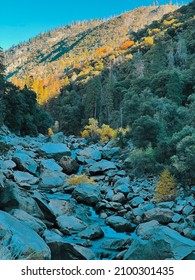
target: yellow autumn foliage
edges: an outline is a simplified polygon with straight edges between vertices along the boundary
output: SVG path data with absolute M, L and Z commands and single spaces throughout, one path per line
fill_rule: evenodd
M 160 175 L 159 181 L 157 182 L 156 189 L 155 199 L 161 201 L 165 201 L 172 197 L 176 195 L 175 183 L 175 179 L 168 170 L 164 170 Z
M 68 179 L 68 183 L 71 185 L 77 185 L 81 183 L 88 183 L 96 185 L 94 184 L 96 184 L 93 179 L 88 177 L 84 174 L 80 175 L 73 175 L 72 177 Z
M 53 128 L 48 128 L 48 136 L 50 136 L 54 134 L 53 130 L 51 129 Z
M 113 138 L 117 135 L 117 130 L 112 129 L 109 125 L 103 124 L 100 129 L 98 122 L 96 119 L 92 118 L 89 119 L 89 124 L 85 126 L 83 131 L 81 132 L 81 136 L 85 138 L 91 138 L 95 139 L 100 140 L 101 143 L 103 143 L 106 141 L 108 141 Z
M 144 44 L 147 45 L 153 45 L 154 43 L 154 39 L 151 37 L 145 37 L 144 40 Z

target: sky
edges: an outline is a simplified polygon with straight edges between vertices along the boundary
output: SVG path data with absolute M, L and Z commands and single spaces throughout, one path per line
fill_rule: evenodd
M 153 0 L 79 0 L 5 0 L 1 0 L 0 33 L 0 47 L 6 49 L 21 42 L 26 41 L 42 32 L 48 31 L 59 26 L 68 24 L 74 21 L 90 20 L 96 18 L 108 18 L 111 16 L 118 15 L 126 11 L 128 11 L 141 6 L 147 6 L 152 4 Z M 190 0 L 173 0 L 173 3 L 183 3 L 185 4 L 190 2 Z M 159 4 L 167 4 L 171 0 L 159 0 Z

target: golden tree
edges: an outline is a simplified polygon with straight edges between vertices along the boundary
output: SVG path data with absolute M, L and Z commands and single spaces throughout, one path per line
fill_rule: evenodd
M 166 169 L 160 175 L 159 181 L 158 182 L 156 186 L 156 188 L 155 199 L 158 200 L 163 201 L 168 200 L 172 198 L 176 195 L 175 183 L 175 179 L 174 176 L 172 176 L 170 172 Z

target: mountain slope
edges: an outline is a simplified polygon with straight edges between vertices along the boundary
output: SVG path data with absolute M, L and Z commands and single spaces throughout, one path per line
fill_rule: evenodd
M 60 91 L 60 87 L 66 85 L 75 80 L 75 74 L 88 74 L 91 70 L 100 71 L 104 66 L 102 63 L 102 57 L 109 54 L 114 59 L 122 54 L 121 44 L 129 40 L 129 34 L 133 31 L 135 32 L 154 21 L 159 19 L 165 14 L 175 10 L 176 6 L 165 5 L 160 7 L 143 7 L 110 19 L 105 21 L 103 20 L 96 20 L 77 23 L 59 28 L 42 34 L 28 41 L 10 49 L 6 53 L 7 77 L 12 79 L 13 83 L 21 87 L 29 83 L 29 78 L 32 74 L 34 82 L 33 88 L 38 94 L 42 96 L 39 101 L 43 103 Z M 96 67 L 91 68 L 90 61 L 95 59 Z M 66 78 L 68 72 L 69 74 L 69 79 Z M 89 65 L 90 67 L 85 67 Z

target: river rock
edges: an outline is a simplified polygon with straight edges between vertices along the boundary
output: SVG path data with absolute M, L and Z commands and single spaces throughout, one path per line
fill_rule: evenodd
M 36 177 L 27 172 L 18 171 L 14 171 L 13 174 L 15 182 L 19 184 L 21 186 L 26 186 L 35 185 L 37 182 L 38 184 L 39 178 Z
M 134 197 L 130 202 L 130 205 L 133 207 L 137 207 L 142 203 L 144 202 L 143 198 L 139 196 Z
M 49 136 L 49 141 L 53 143 L 63 143 L 65 139 L 63 132 L 59 132 L 55 134 Z
M 32 260 L 35 259 L 50 259 L 51 257 L 50 249 L 49 248 L 44 241 L 36 232 L 26 225 L 10 215 L 10 214 L 0 211 L 0 235 L 1 237 L 3 232 L 3 238 L 1 238 L 0 243 L 6 245 L 10 252 L 12 256 L 15 256 L 15 258 Z
M 40 181 L 39 185 L 42 190 L 49 191 L 50 189 L 58 187 L 63 186 L 64 182 L 65 182 L 66 176 L 63 172 L 57 171 L 52 171 L 48 169 L 45 169 L 42 173 L 41 171 L 40 178 L 41 178 Z
M 81 183 L 77 186 L 76 186 L 72 194 L 75 199 L 79 202 L 81 202 L 85 204 L 93 206 L 101 200 L 101 194 L 99 189 L 96 185 L 87 183 Z
M 171 222 L 174 215 L 174 212 L 168 209 L 160 208 L 161 207 L 158 207 L 154 208 L 145 212 L 144 215 L 144 217 L 145 221 L 156 220 L 160 223 L 163 224 L 167 224 Z
M 104 235 L 104 233 L 100 226 L 97 224 L 93 225 L 91 225 L 89 226 L 81 232 L 79 233 L 79 237 L 86 239 L 95 240 L 103 237 Z
M 57 223 L 60 229 L 64 234 L 69 235 L 80 232 L 86 228 L 87 226 L 88 225 L 79 219 L 73 216 L 62 215 L 62 216 L 57 217 Z
M 44 171 L 44 169 L 52 171 L 61 171 L 64 169 L 53 159 L 41 159 L 40 163 L 41 171 Z
M 54 223 L 56 222 L 56 218 L 52 208 L 51 208 L 49 204 L 49 200 L 48 200 L 39 192 L 35 190 L 34 192 L 33 190 L 32 196 L 33 198 L 36 202 L 44 215 L 44 218 L 50 222 L 50 223 Z
M 118 232 L 132 232 L 134 229 L 132 225 L 129 221 L 124 218 L 120 216 L 111 216 L 106 219 L 106 224 L 107 224 L 112 228 L 116 230 Z
M 18 152 L 14 154 L 12 159 L 17 165 L 18 169 L 22 171 L 26 171 L 34 175 L 36 175 L 37 170 L 38 166 L 36 162 L 30 156 L 24 152 Z
M 64 156 L 60 159 L 59 165 L 63 168 L 63 172 L 67 174 L 68 175 L 74 174 L 78 172 L 79 166 L 79 165 L 76 160 L 71 158 L 72 157 Z
M 131 238 L 115 239 L 110 238 L 112 239 L 108 239 L 104 241 L 103 241 L 100 247 L 107 250 L 116 251 L 121 251 L 129 248 L 129 245 L 132 243 L 133 239 Z
M 115 202 L 124 203 L 125 201 L 125 195 L 123 193 L 119 192 L 112 197 L 112 201 Z
M 11 170 L 15 168 L 16 167 L 16 163 L 12 160 L 8 159 L 9 160 L 0 160 L 0 169 L 3 170 L 11 169 Z
M 13 209 L 20 209 L 26 212 L 31 215 L 35 216 L 41 219 L 44 217 L 44 216 L 37 203 L 36 202 L 28 192 L 20 188 L 13 182 L 7 182 L 6 188 L 3 189 L 0 193 L 0 201 L 1 209 L 2 209 L 7 212 L 7 211 L 11 211 Z
M 139 224 L 137 228 L 136 227 L 136 232 L 138 236 L 143 235 L 152 228 L 159 226 L 159 222 L 155 220 L 153 220 L 151 221 Z
M 96 148 L 98 147 L 88 147 L 84 149 L 79 151 L 77 154 L 79 157 L 83 157 L 85 159 L 83 160 L 89 159 L 93 159 L 91 160 L 97 161 L 101 159 L 101 152 Z
M 57 199 L 54 199 L 50 200 L 49 204 L 55 214 L 56 217 L 59 216 L 65 215 L 63 214 L 69 215 L 73 214 L 73 208 L 71 204 L 70 203 L 70 202 L 62 200 Z
M 13 217 L 14 217 L 25 224 L 29 227 L 31 228 L 40 235 L 44 234 L 43 233 L 46 229 L 46 225 L 39 219 L 30 215 L 24 211 L 20 209 L 14 209 L 9 212 Z
M 182 236 L 177 232 L 165 226 L 160 226 L 153 228 L 148 231 L 141 237 L 135 239 L 124 256 L 124 260 L 164 260 L 168 259 L 181 260 L 183 259 L 195 251 L 195 242 Z
M 37 151 L 41 154 L 49 158 L 59 159 L 63 156 L 69 156 L 71 155 L 71 151 L 70 150 L 67 146 L 66 144 L 60 143 L 53 143 L 49 142 L 47 143 L 42 145 L 42 147 Z
M 113 169 L 116 169 L 116 167 L 114 163 L 110 161 L 106 160 L 102 159 L 104 160 L 101 160 L 92 164 L 89 168 L 89 170 L 90 174 L 94 175 L 99 174 L 103 174 L 105 171 Z
M 77 245 L 74 244 L 61 241 L 56 241 L 52 242 L 49 242 L 48 245 L 50 247 L 51 251 L 51 259 L 54 260 L 93 260 L 95 259 L 95 255 L 90 249 Z

